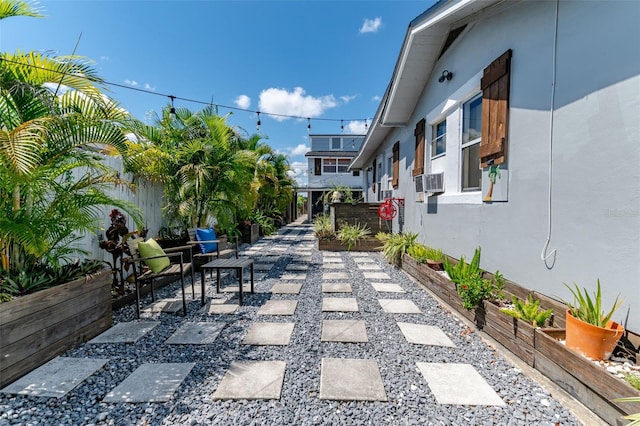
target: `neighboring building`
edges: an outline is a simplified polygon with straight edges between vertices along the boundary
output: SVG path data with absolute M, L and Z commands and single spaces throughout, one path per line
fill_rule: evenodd
M 308 159 L 308 204 L 308 215 L 309 219 L 325 210 L 323 195 L 340 185 L 348 186 L 352 190 L 354 197 L 361 197 L 362 191 L 362 179 L 358 170 L 352 171 L 348 170 L 350 164 L 360 148 L 364 139 L 364 135 L 324 134 L 309 135 L 311 150 L 305 155 Z M 299 188 L 299 193 L 305 190 Z
M 393 196 L 405 198 L 405 231 L 419 232 L 421 242 L 437 247 L 453 257 L 471 257 L 475 248 L 482 246 L 481 267 L 491 271 L 500 270 L 508 279 L 552 297 L 573 300 L 564 283 L 595 289 L 597 278 L 602 283 L 606 308 L 619 293 L 625 302 L 614 317 L 634 331 L 640 331 L 640 25 L 640 2 L 452 0 L 440 1 L 410 23 L 394 73 L 351 170 L 378 172 L 377 167 L 390 161 L 394 164 L 381 180 L 392 181 Z M 366 178 L 366 198 L 377 199 L 381 184 Z

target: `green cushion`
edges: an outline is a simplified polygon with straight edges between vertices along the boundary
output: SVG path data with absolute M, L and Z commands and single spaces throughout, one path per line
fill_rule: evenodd
M 151 238 L 146 242 L 138 242 L 138 250 L 141 258 L 156 256 L 165 255 L 164 251 L 155 240 Z M 157 273 L 161 272 L 170 265 L 170 261 L 168 257 L 165 256 L 152 259 L 144 260 L 145 264 L 149 267 L 152 272 Z

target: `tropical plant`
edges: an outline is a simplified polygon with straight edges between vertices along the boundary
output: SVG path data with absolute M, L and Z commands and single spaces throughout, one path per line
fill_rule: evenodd
M 335 238 L 336 236 L 335 232 L 332 229 L 332 224 L 330 216 L 323 214 L 319 214 L 313 219 L 312 223 L 315 235 L 320 240 L 330 240 Z
M 56 57 L 34 52 L 0 54 L 0 270 L 12 279 L 21 271 L 33 271 L 48 265 L 61 265 L 70 261 L 74 255 L 83 253 L 73 245 L 83 233 L 94 232 L 102 207 L 116 206 L 130 213 L 138 224 L 142 222 L 141 213 L 134 204 L 117 199 L 108 193 L 115 186 L 127 186 L 116 171 L 106 166 L 103 160 L 110 155 L 126 155 L 126 137 L 122 124 L 129 115 L 103 93 L 103 83 L 86 59 L 75 56 Z M 1 2 L 0 18 L 20 14 L 29 15 L 29 4 L 25 2 Z
M 480 264 L 481 249 L 479 246 L 475 251 L 471 262 L 467 264 L 464 256 L 462 256 L 457 264 L 453 265 L 450 262 L 447 256 L 443 256 L 443 267 L 452 281 L 457 284 L 476 275 L 482 275 L 482 271 L 479 266 Z
M 597 288 L 592 299 L 587 289 L 582 289 L 574 282 L 574 287 L 564 284 L 570 291 L 574 298 L 574 303 L 565 302 L 568 306 L 572 316 L 585 322 L 598 327 L 606 327 L 614 313 L 624 301 L 619 300 L 619 294 L 616 298 L 611 309 L 605 314 L 602 305 L 602 298 L 600 282 L 598 278 L 597 283 Z
M 407 254 L 408 254 L 419 263 L 426 263 L 428 258 L 428 252 L 427 247 L 420 243 L 416 243 L 407 250 Z
M 484 300 L 495 300 L 503 298 L 504 278 L 497 270 L 494 275 L 494 279 L 483 278 L 481 271 L 468 275 L 461 282 L 457 284 L 457 292 L 461 299 L 464 309 L 473 309 L 481 305 Z
M 532 294 L 529 294 L 527 300 L 523 302 L 523 301 L 512 295 L 512 307 L 501 308 L 500 311 L 515 318 L 523 320 L 529 323 L 534 327 L 539 327 L 544 326 L 553 314 L 553 309 L 544 310 L 540 308 L 540 300 L 534 298 Z
M 371 230 L 368 226 L 357 223 L 355 224 L 344 224 L 337 233 L 337 237 L 342 243 L 347 244 L 347 250 L 350 251 L 352 247 L 357 246 L 360 241 L 365 238 L 369 237 L 371 234 Z
M 412 246 L 416 244 L 416 241 L 419 234 L 409 232 L 393 234 L 389 233 L 379 232 L 375 237 L 383 243 L 382 250 L 383 255 L 391 264 L 398 265 L 400 264 L 402 255 L 407 252 Z
M 274 219 L 268 216 L 261 210 L 257 210 L 250 215 L 250 220 L 255 223 L 257 223 L 260 227 L 261 233 L 266 236 L 270 235 L 276 232 L 276 227 L 274 221 Z

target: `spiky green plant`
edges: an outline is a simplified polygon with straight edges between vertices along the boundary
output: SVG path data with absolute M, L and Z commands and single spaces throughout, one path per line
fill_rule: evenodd
M 365 238 L 369 237 L 371 234 L 371 230 L 368 226 L 357 223 L 355 224 L 344 224 L 337 233 L 337 237 L 343 244 L 347 244 L 347 250 L 350 251 L 352 247 L 357 246 L 360 241 Z
M 625 416 L 622 417 L 627 420 L 631 420 L 631 422 L 626 426 L 640 426 L 640 413 L 636 413 Z M 640 397 L 628 397 L 626 398 L 618 398 L 613 400 L 613 401 L 620 402 L 640 402 Z
M 332 225 L 330 215 L 320 214 L 314 218 L 312 223 L 315 235 L 318 239 L 323 240 L 327 240 L 335 238 L 335 234 L 332 229 Z
M 529 323 L 534 327 L 544 326 L 553 313 L 553 309 L 543 310 L 540 307 L 540 300 L 534 298 L 532 294 L 529 294 L 527 300 L 523 302 L 523 301 L 514 296 L 512 296 L 513 307 L 499 309 L 500 311 L 515 318 L 523 320 Z
M 417 233 L 406 232 L 406 233 L 389 234 L 383 233 L 378 233 L 376 236 L 383 244 L 382 252 L 385 258 L 392 264 L 399 265 L 403 254 L 408 252 L 408 251 L 416 242 L 418 235 Z
M 408 254 L 419 263 L 425 263 L 428 257 L 427 253 L 428 253 L 427 247 L 420 243 L 416 243 L 407 250 L 407 254 Z
M 438 262 L 442 261 L 443 257 L 443 254 L 441 249 L 437 249 L 429 246 L 426 247 L 427 253 L 427 259 Z
M 605 314 L 602 305 L 602 298 L 600 282 L 598 278 L 596 291 L 594 294 L 593 300 L 586 288 L 582 289 L 574 282 L 574 287 L 564 284 L 570 291 L 574 298 L 574 303 L 565 302 L 569 307 L 572 316 L 590 324 L 600 327 L 606 327 L 606 326 L 615 312 L 622 303 L 622 300 L 619 300 L 619 294 L 616 298 L 611 309 Z
M 455 266 L 451 264 L 447 256 L 443 256 L 443 267 L 453 282 L 457 284 L 461 283 L 465 279 L 467 279 L 482 272 L 479 266 L 481 253 L 481 249 L 479 246 L 475 251 L 471 262 L 467 264 L 464 256 L 463 255 Z

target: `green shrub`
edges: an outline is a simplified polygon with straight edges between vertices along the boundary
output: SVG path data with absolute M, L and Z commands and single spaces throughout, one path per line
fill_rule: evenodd
M 481 305 L 484 300 L 495 300 L 503 298 L 504 278 L 497 270 L 494 276 L 494 280 L 487 279 L 482 277 L 482 270 L 464 278 L 461 282 L 457 284 L 457 291 L 461 299 L 464 309 L 473 309 Z
M 314 232 L 317 238 L 321 240 L 330 240 L 335 238 L 336 236 L 332 229 L 332 225 L 330 215 L 320 214 L 315 217 L 312 222 L 313 226 Z
M 416 243 L 410 247 L 407 251 L 408 254 L 419 263 L 426 263 L 428 256 L 428 251 L 427 247 L 420 243 Z
M 391 263 L 395 265 L 399 265 L 403 254 L 408 252 L 411 247 L 416 244 L 416 240 L 419 234 L 407 232 L 408 233 L 399 233 L 395 234 L 383 233 L 378 233 L 376 236 L 383 244 L 382 252 L 385 258 Z
M 482 275 L 482 271 L 479 266 L 480 261 L 481 250 L 479 246 L 475 251 L 471 263 L 467 264 L 464 256 L 462 256 L 456 265 L 451 265 L 451 264 L 446 256 L 443 257 L 443 267 L 453 282 L 457 284 L 461 283 L 463 280 L 468 279 L 476 275 Z
M 529 323 L 534 327 L 540 327 L 545 325 L 553 313 L 553 309 L 543 310 L 540 307 L 540 300 L 534 300 L 533 295 L 529 294 L 528 299 L 524 302 L 512 295 L 512 299 L 513 307 L 500 309 L 500 311 L 515 318 L 523 320 Z
M 360 240 L 369 237 L 371 234 L 371 229 L 365 225 L 357 223 L 353 225 L 349 224 L 344 224 L 337 233 L 337 237 L 342 243 L 347 244 L 347 250 L 350 251 L 353 246 L 357 246 Z

